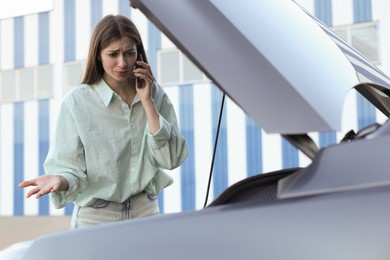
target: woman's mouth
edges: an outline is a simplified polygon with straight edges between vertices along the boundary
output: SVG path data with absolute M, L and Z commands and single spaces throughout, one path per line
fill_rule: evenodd
M 126 77 L 129 76 L 129 71 L 118 71 L 116 72 L 118 76 L 122 77 Z

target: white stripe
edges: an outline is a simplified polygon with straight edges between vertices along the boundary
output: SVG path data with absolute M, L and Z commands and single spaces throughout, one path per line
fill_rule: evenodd
M 170 186 L 164 190 L 164 212 L 166 213 L 181 212 L 181 172 L 179 168 L 166 172 L 174 179 L 174 183 Z M 166 93 L 170 99 L 175 109 L 178 121 L 180 117 L 179 104 L 180 99 L 179 96 L 178 87 L 168 87 L 164 89 Z
M 306 9 L 306 11 L 312 14 L 314 14 L 315 4 L 314 5 L 314 0 L 295 0 L 293 1 L 299 4 L 299 5 L 305 9 Z
M 88 51 L 90 38 L 91 34 L 91 19 L 86 19 L 90 17 L 90 1 L 75 1 L 75 5 L 76 5 L 75 9 L 76 31 L 75 30 L 76 36 L 76 44 L 75 42 L 76 50 L 76 60 L 83 60 L 87 58 Z M 113 0 L 113 5 L 115 2 Z
M 142 39 L 145 49 L 147 49 L 148 45 L 148 40 L 149 42 L 148 35 L 148 21 L 144 15 L 137 9 L 132 9 L 131 18 L 131 19 L 138 29 Z
M 13 19 L 4 19 L 6 20 L 1 20 L 0 25 L 1 38 L 0 51 L 0 60 L 1 70 L 6 70 L 13 69 L 14 67 L 14 61 L 13 57 L 14 51 L 14 37 L 13 39 L 14 32 L 13 34 L 14 26 Z
M 54 139 L 55 131 L 57 120 L 59 109 L 61 102 L 60 100 L 52 99 L 49 102 L 49 108 L 50 106 L 49 113 L 49 144 Z
M 357 112 L 357 95 L 359 95 L 355 89 L 352 89 L 348 94 L 345 99 L 342 116 L 342 121 L 341 128 L 337 135 L 337 141 L 339 142 L 345 135 L 345 134 L 351 130 L 357 131 L 358 129 Z
M 247 170 L 246 159 L 247 155 L 246 150 L 247 145 L 246 142 L 246 121 L 245 115 L 243 112 L 231 99 L 227 98 L 226 100 L 227 130 L 227 143 L 228 177 L 228 186 L 229 186 L 247 177 Z
M 212 158 L 213 143 L 212 142 L 213 139 L 212 134 L 213 124 L 217 124 L 217 122 L 212 122 L 212 110 L 211 103 L 212 105 L 211 97 L 212 88 L 211 84 L 198 84 L 194 86 L 194 105 L 193 109 L 194 113 L 194 136 L 195 184 L 195 193 L 196 198 L 195 207 L 197 209 L 203 208 L 205 200 L 211 164 Z M 209 194 L 208 203 L 210 203 L 213 199 L 213 185 L 211 185 Z
M 50 56 L 49 54 L 51 64 L 56 65 L 61 64 L 61 69 L 63 64 L 64 56 L 64 43 L 63 39 L 64 29 L 64 10 L 63 1 L 56 1 L 55 7 L 49 14 L 49 24 L 50 22 L 49 30 L 50 52 Z M 61 87 L 63 82 L 61 82 L 62 78 L 55 77 L 55 81 L 59 81 Z
M 380 124 L 384 124 L 388 119 L 388 117 L 383 114 L 380 110 L 376 109 L 376 122 L 378 122 Z
M 39 63 L 38 60 L 38 54 L 39 56 L 38 48 L 39 32 L 38 15 L 29 15 L 24 17 L 24 23 L 24 66 L 26 67 L 30 67 L 35 66 Z
M 282 155 L 281 138 L 279 134 L 267 134 L 263 129 L 262 131 L 262 155 L 263 169 L 263 173 L 267 173 L 273 171 L 282 169 L 283 164 L 282 163 Z
M 1 158 L 0 171 L 1 175 L 0 190 L 0 216 L 8 216 L 13 215 L 13 205 L 14 199 L 13 195 L 14 187 L 14 169 L 13 165 L 14 161 L 14 120 L 14 108 L 13 104 L 4 104 L 0 106 L 0 139 L 1 149 L 0 154 Z
M 388 75 L 390 75 L 390 48 L 386 47 L 390 45 L 390 34 L 388 33 L 390 28 L 390 19 L 389 15 L 390 11 L 390 1 L 383 0 L 385 1 L 371 1 L 372 7 L 372 17 L 373 21 L 378 21 L 379 23 L 377 28 L 379 53 L 380 57 L 379 57 L 381 64 L 377 66 Z
M 333 0 L 332 3 L 332 20 L 333 26 L 338 25 L 352 24 L 353 22 L 353 1 L 351 0 Z
M 56 124 L 58 115 L 58 111 L 60 104 L 61 101 L 60 100 L 52 99 L 50 102 L 49 107 L 50 105 L 49 124 L 49 131 L 50 135 L 49 140 L 49 146 L 52 141 L 54 137 L 55 129 Z M 49 206 L 49 214 L 52 215 L 58 216 L 59 215 L 64 215 L 64 208 L 62 209 L 56 209 L 54 208 L 52 203 L 50 201 Z
M 38 138 L 39 140 L 38 131 L 38 105 L 37 101 L 24 102 L 25 109 L 24 124 L 24 180 L 29 180 L 35 178 L 39 175 L 39 164 L 38 166 L 39 158 L 39 147 Z M 38 210 L 38 201 L 33 196 L 28 199 L 24 198 L 24 215 L 37 215 L 39 211 Z M 24 189 L 25 196 L 27 192 L 33 188 L 29 187 Z
M 162 32 L 161 35 L 161 47 L 163 50 L 166 49 L 175 49 L 176 47 Z
M 301 167 L 305 167 L 309 165 L 312 161 L 310 158 L 303 153 L 299 151 L 298 156 L 298 166 Z
M 102 2 L 103 16 L 110 14 L 118 14 L 118 8 L 119 10 L 118 1 L 107 0 L 103 0 Z M 129 7 L 130 9 L 130 6 Z
M 64 216 L 65 214 L 65 208 L 58 209 L 54 208 L 54 207 L 50 200 L 49 201 L 49 215 L 54 216 Z

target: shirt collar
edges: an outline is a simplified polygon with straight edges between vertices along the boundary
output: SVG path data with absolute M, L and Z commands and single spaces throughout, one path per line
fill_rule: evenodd
M 106 82 L 102 79 L 100 82 L 95 85 L 95 89 L 102 100 L 105 106 L 107 107 L 111 101 L 113 96 L 115 96 L 119 99 L 121 99 L 121 97 L 108 86 Z M 136 94 L 133 100 L 132 104 L 134 104 L 140 101 L 139 95 L 137 94 Z
M 105 106 L 107 107 L 115 93 L 107 84 L 103 79 L 101 81 L 95 85 L 95 89 L 102 100 Z

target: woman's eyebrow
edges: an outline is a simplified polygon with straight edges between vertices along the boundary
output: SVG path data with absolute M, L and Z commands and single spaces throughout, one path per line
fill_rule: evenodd
M 128 48 L 130 49 L 125 49 L 122 51 L 127 52 L 132 51 L 136 51 L 136 49 L 134 48 Z M 119 47 L 118 49 L 115 49 L 107 50 L 107 52 L 119 52 L 120 51 Z

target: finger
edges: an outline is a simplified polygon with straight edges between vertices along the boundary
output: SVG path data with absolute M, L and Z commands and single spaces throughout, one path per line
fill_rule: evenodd
M 33 189 L 32 189 L 26 194 L 26 198 L 28 198 L 37 193 L 41 190 L 39 189 L 41 188 L 37 187 Z
M 149 82 L 152 82 L 153 80 L 153 78 L 149 72 L 145 70 L 143 70 L 143 71 L 135 73 L 135 76 Z
M 41 188 L 39 192 L 37 193 L 36 198 L 39 198 L 51 192 L 52 190 L 53 192 L 54 187 L 50 187 L 49 189 L 45 188 Z
M 37 192 L 35 198 L 38 199 L 48 193 L 48 192 L 40 190 L 38 193 Z
M 35 181 L 27 180 L 29 181 L 24 181 L 18 184 L 18 187 L 23 188 L 30 186 L 36 186 L 36 185 Z

